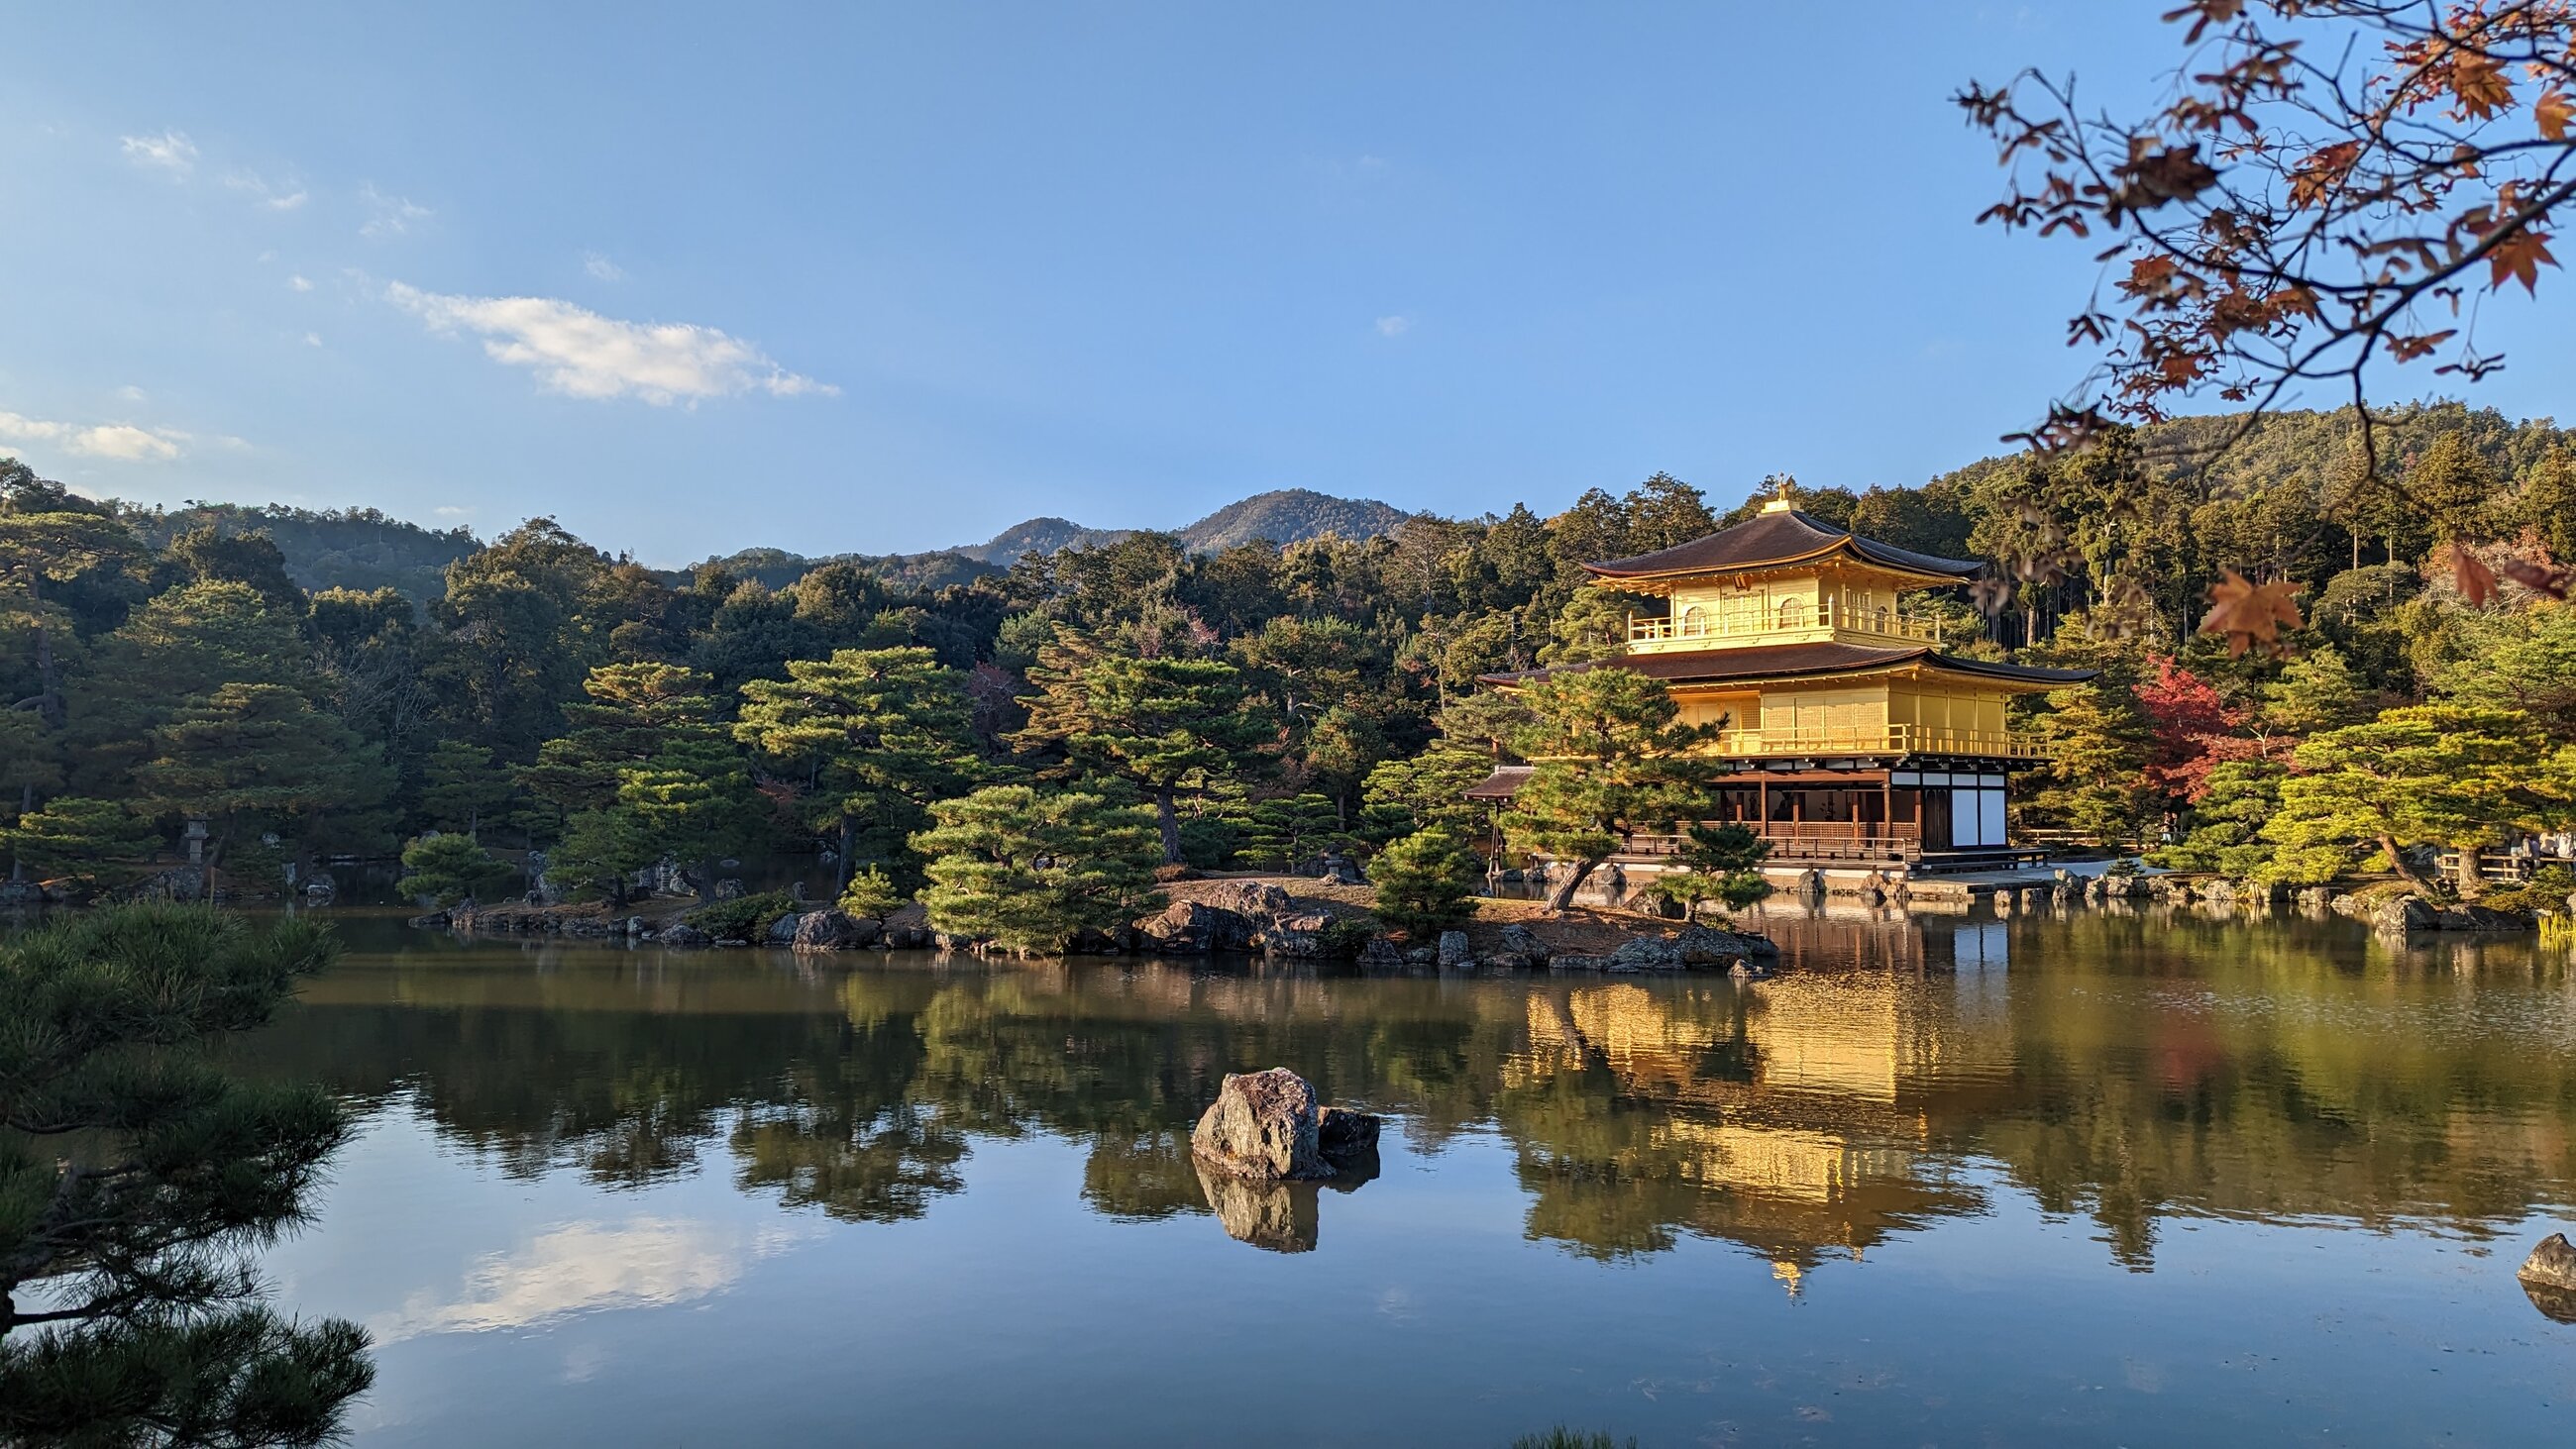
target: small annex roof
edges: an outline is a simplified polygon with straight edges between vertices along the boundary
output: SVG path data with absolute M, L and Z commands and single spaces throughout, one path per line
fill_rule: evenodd
M 1932 577 L 1967 578 L 1983 569 L 1981 561 L 1944 558 L 1903 549 L 1855 535 L 1800 510 L 1773 505 L 1743 523 L 1682 544 L 1638 556 L 1583 565 L 1592 574 L 1607 579 L 1647 578 L 1683 574 L 1741 571 L 1795 564 L 1843 550 L 1863 561 L 1899 571 Z
M 2097 671 L 2052 669 L 1968 659 L 1944 654 L 1928 646 L 1875 647 L 1838 642 L 1814 642 L 1705 650 L 1643 653 L 1603 662 L 1676 685 L 1868 672 L 1919 662 L 1942 670 L 2032 685 L 2056 686 L 2091 679 Z M 1480 682 L 1502 685 L 1522 684 L 1549 677 L 1550 669 L 1481 675 Z
M 1484 780 L 1462 792 L 1463 798 L 1470 800 L 1510 800 L 1534 773 L 1534 768 L 1526 765 L 1500 765 Z

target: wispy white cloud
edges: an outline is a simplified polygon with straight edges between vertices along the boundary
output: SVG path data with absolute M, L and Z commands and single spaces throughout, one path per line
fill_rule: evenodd
M 287 284 L 291 290 L 298 292 L 310 292 L 314 285 L 311 280 L 300 274 L 290 276 Z
M 305 344 L 311 347 L 320 348 L 324 346 L 324 341 L 317 332 L 308 331 L 303 337 Z
M 662 1307 L 704 1299 L 732 1287 L 752 1262 L 792 1250 L 820 1231 L 803 1225 L 756 1231 L 696 1220 L 637 1217 L 621 1223 L 579 1221 L 550 1226 L 504 1252 L 486 1253 L 468 1265 L 456 1290 L 446 1294 L 425 1290 L 411 1294 L 398 1312 L 379 1316 L 369 1324 L 379 1343 L 393 1343 L 424 1335 L 522 1330 L 588 1313 L 639 1307 Z
M 452 505 L 441 505 L 432 510 L 435 515 L 442 517 L 463 518 L 472 516 L 475 512 L 474 508 Z
M 11 412 L 0 412 L 0 444 L 51 445 L 73 455 L 123 462 L 163 461 L 177 457 L 188 435 L 165 429 L 153 429 L 127 423 L 80 424 L 33 418 Z
M 361 185 L 359 198 L 369 211 L 369 219 L 360 226 L 360 233 L 367 238 L 381 240 L 406 234 L 414 224 L 434 214 L 431 209 L 400 196 L 388 195 L 380 191 L 370 182 Z
M 1401 314 L 1395 314 L 1378 317 L 1374 324 L 1375 329 L 1382 337 L 1393 338 L 1402 336 L 1411 329 L 1413 323 L 1411 317 Z
M 599 252 L 590 251 L 585 253 L 585 267 L 591 276 L 605 282 L 618 282 L 623 280 L 626 274 L 617 264 Z
M 247 193 L 257 198 L 267 208 L 284 211 L 300 208 L 308 199 L 308 194 L 302 186 L 291 178 L 285 181 L 273 183 L 256 172 L 244 169 L 228 173 L 224 178 L 224 184 L 231 189 Z
M 428 293 L 396 281 L 387 288 L 387 299 L 441 334 L 475 333 L 493 360 L 534 370 L 545 389 L 580 398 L 605 399 L 631 395 L 657 406 L 760 391 L 784 398 L 812 393 L 837 395 L 838 388 L 786 370 L 752 344 L 711 327 L 671 323 L 641 323 L 610 318 L 558 299 L 530 297 L 476 297 Z
M 122 152 L 129 161 L 144 168 L 161 171 L 174 178 L 183 178 L 192 172 L 199 153 L 195 143 L 184 133 L 171 128 L 155 136 L 126 136 L 121 138 Z

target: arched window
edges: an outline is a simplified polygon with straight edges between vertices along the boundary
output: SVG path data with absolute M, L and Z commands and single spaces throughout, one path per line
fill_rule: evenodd
M 1790 629 L 1805 627 L 1806 613 L 1803 599 L 1791 598 L 1783 600 L 1777 607 L 1776 614 L 1777 628 Z
M 1685 610 L 1681 618 L 1681 633 L 1686 636 L 1700 636 L 1707 633 L 1708 617 L 1705 609 L 1698 605 L 1692 605 Z

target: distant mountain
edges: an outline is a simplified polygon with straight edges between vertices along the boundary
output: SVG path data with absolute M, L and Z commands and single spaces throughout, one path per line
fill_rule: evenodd
M 955 548 L 951 552 L 1006 568 L 1031 554 L 1046 555 L 1071 547 L 1093 547 L 1117 541 L 1131 535 L 1129 530 L 1104 530 L 1088 528 L 1058 517 L 1044 517 L 1029 520 L 1004 530 L 985 544 Z
M 1340 498 L 1301 488 L 1261 493 L 1225 507 L 1178 531 L 1180 539 L 1194 552 L 1214 552 L 1259 540 L 1285 545 L 1330 535 L 1358 541 L 1391 532 L 1410 515 L 1382 502 Z
M 773 548 L 749 549 L 703 562 L 778 589 L 823 563 L 850 562 L 871 568 L 895 585 L 918 588 L 935 588 L 1006 570 L 1026 556 L 1051 554 L 1066 548 L 1096 548 L 1132 536 L 1136 530 L 1091 528 L 1051 515 L 1028 520 L 1002 531 L 987 542 L 914 554 L 805 556 Z M 1389 533 L 1410 515 L 1382 502 L 1340 498 L 1300 488 L 1263 493 L 1234 503 L 1174 532 L 1189 551 L 1208 554 L 1262 539 L 1282 546 L 1330 535 L 1357 540 Z

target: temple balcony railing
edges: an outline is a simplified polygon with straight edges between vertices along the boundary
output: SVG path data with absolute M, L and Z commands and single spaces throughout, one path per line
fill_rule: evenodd
M 2051 758 L 2050 746 L 2033 736 L 2012 732 L 1989 732 L 1899 723 L 1883 725 L 1726 728 L 1710 752 L 1726 757 L 1766 757 L 1838 755 L 1936 755 L 2038 761 Z
M 1810 609 L 1804 600 L 1792 600 L 1772 607 L 1744 610 L 1686 610 L 1684 615 L 1628 619 L 1628 643 L 1667 647 L 1757 639 L 1802 640 L 1837 635 L 1860 635 L 1916 643 L 1942 643 L 1940 620 L 1905 616 L 1883 606 L 1852 606 L 1830 598 Z

